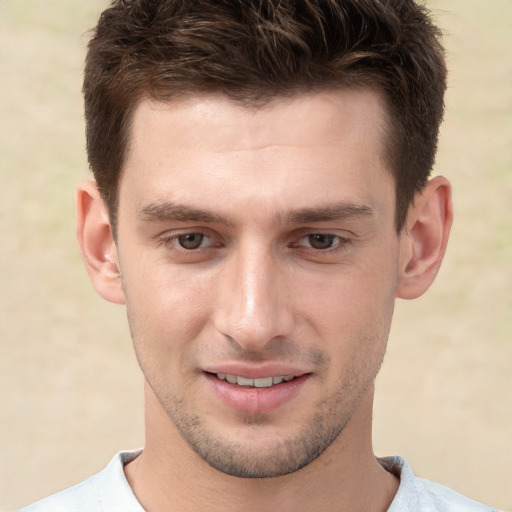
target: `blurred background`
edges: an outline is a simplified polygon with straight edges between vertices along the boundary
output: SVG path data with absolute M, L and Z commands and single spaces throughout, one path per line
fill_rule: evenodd
M 133 354 L 123 308 L 103 302 L 93 291 L 82 265 L 74 235 L 73 196 L 76 183 L 89 177 L 85 155 L 81 89 L 83 60 L 88 37 L 87 32 L 108 2 L 97 0 L 0 0 L 0 510 L 11 510 L 82 480 L 105 466 L 116 451 L 143 446 L 142 379 Z M 425 296 L 413 302 L 398 302 L 388 353 L 377 383 L 374 442 L 378 455 L 399 454 L 407 458 L 418 475 L 441 482 L 473 498 L 502 509 L 512 509 L 512 0 L 434 0 L 426 2 L 444 31 L 450 72 L 446 120 L 442 130 L 436 172 L 447 176 L 453 183 L 456 214 L 451 243 L 438 280 Z

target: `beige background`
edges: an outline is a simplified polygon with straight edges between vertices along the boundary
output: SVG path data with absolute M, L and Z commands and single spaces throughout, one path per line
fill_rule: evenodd
M 0 509 L 9 510 L 83 479 L 103 467 L 117 450 L 143 445 L 142 382 L 133 356 L 122 308 L 102 302 L 95 294 L 85 275 L 74 239 L 73 190 L 79 180 L 88 176 L 84 148 L 80 90 L 82 62 L 87 38 L 85 34 L 107 2 L 96 0 L 0 0 L 0 485 Z M 379 454 L 398 453 L 407 457 L 419 475 L 442 482 L 474 498 L 503 509 L 512 509 L 512 0 L 438 0 L 427 3 L 436 9 L 437 22 L 445 29 L 451 75 L 437 170 L 450 178 L 454 186 L 456 217 L 451 245 L 437 283 L 426 296 L 412 303 L 399 302 L 384 369 L 377 381 L 375 448 Z

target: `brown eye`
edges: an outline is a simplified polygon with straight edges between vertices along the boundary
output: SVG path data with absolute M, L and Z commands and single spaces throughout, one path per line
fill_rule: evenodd
M 332 247 L 335 239 L 335 235 L 329 234 L 315 233 L 317 234 L 312 234 L 308 235 L 308 241 L 310 246 L 315 249 L 320 250 L 324 249 L 328 249 Z
M 199 248 L 202 244 L 205 237 L 202 233 L 188 233 L 181 235 L 179 235 L 176 239 L 179 245 L 184 249 L 191 250 Z

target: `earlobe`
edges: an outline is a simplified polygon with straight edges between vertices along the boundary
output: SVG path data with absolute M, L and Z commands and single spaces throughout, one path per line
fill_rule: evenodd
M 86 269 L 94 287 L 100 296 L 108 301 L 119 304 L 124 304 L 124 299 L 116 247 L 106 206 L 94 181 L 84 181 L 77 187 L 75 204 L 76 212 L 76 230 L 82 256 Z
M 396 294 L 398 298 L 413 299 L 420 296 L 430 287 L 438 272 L 445 253 L 453 217 L 453 212 L 450 183 L 443 177 L 439 176 L 430 180 L 421 192 L 416 195 L 414 203 L 409 209 L 407 221 L 402 233 L 400 243 L 400 263 Z

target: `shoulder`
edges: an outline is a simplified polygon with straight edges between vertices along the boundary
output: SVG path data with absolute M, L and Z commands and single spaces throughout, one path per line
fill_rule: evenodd
M 386 469 L 400 478 L 400 483 L 398 491 L 390 507 L 387 512 L 499 512 L 495 509 L 470 499 L 440 484 L 424 479 L 415 476 L 407 462 L 401 457 L 394 456 L 379 459 L 380 464 Z
M 41 500 L 18 511 L 19 512 L 143 512 L 142 508 L 136 499 L 125 477 L 123 467 L 140 454 L 140 451 L 127 451 L 116 454 L 106 468 L 84 481 L 76 485 Z

